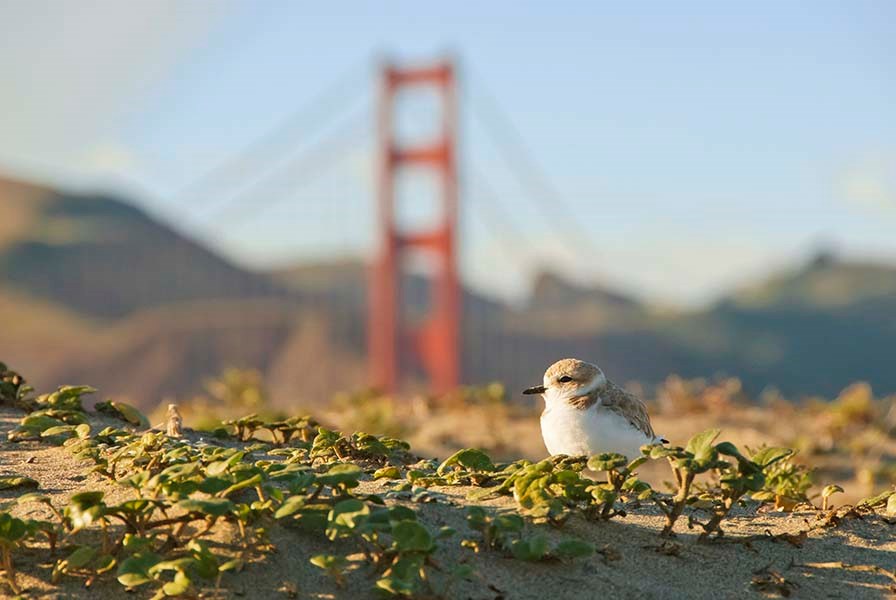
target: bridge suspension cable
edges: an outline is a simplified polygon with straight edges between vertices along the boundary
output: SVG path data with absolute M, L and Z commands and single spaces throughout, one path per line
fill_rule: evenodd
M 482 226 L 501 254 L 508 262 L 522 265 L 529 262 L 532 257 L 529 251 L 529 247 L 523 242 L 525 238 L 515 223 L 511 211 L 506 208 L 500 196 L 490 182 L 483 171 L 473 165 L 467 165 L 468 170 L 472 177 L 468 180 L 471 184 L 466 186 L 467 210 Z M 517 240 L 517 245 L 511 248 L 508 243 L 508 239 Z
M 326 137 L 297 156 L 283 161 L 243 187 L 234 195 L 230 197 L 213 213 L 205 220 L 210 226 L 219 228 L 225 226 L 231 231 L 235 228 L 250 223 L 271 209 L 290 199 L 295 199 L 284 189 L 290 186 L 294 189 L 307 186 L 330 171 L 332 167 L 349 156 L 363 138 L 364 127 L 368 126 L 369 116 L 368 111 L 361 111 L 345 121 Z
M 369 78 L 367 61 L 354 65 L 342 73 L 308 102 L 256 138 L 245 147 L 182 188 L 177 196 L 191 201 L 186 205 L 192 208 L 206 205 L 222 193 L 240 188 L 245 180 L 259 171 L 264 171 L 266 164 L 272 161 L 274 157 L 290 153 L 298 140 L 310 138 L 324 126 L 334 121 L 334 117 L 353 107 L 364 94 L 359 92 L 359 84 Z
M 545 173 L 529 148 L 516 125 L 485 85 L 482 79 L 477 77 L 474 84 L 478 92 L 471 104 L 473 108 L 472 112 L 499 151 L 504 162 L 520 186 L 535 206 L 546 225 L 554 230 L 562 248 L 572 256 L 580 257 L 583 249 L 591 256 L 598 254 L 589 234 L 576 217 L 575 212 Z M 574 242 L 579 248 L 573 248 L 570 238 L 574 238 Z

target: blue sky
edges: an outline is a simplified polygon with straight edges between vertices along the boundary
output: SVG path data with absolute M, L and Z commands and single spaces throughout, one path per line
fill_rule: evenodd
M 564 3 L 509 2 L 430 4 L 406 2 L 96 2 L 0 2 L 0 68 L 8 85 L 0 101 L 0 169 L 86 189 L 114 190 L 134 195 L 147 209 L 208 241 L 242 263 L 260 265 L 367 252 L 374 245 L 371 180 L 374 67 L 379 56 L 419 62 L 448 53 L 458 58 L 462 80 L 462 268 L 467 280 L 484 289 L 513 296 L 524 293 L 531 273 L 545 262 L 582 281 L 601 281 L 659 302 L 700 303 L 772 269 L 797 263 L 820 244 L 833 244 L 852 256 L 896 261 L 896 4 L 891 2 L 619 3 Z M 478 116 L 486 114 L 492 97 L 517 129 L 565 205 L 550 224 L 506 166 Z M 337 100 L 307 118 L 308 128 L 239 170 L 231 170 L 198 186 L 193 182 L 348 75 Z M 304 170 L 287 168 L 266 185 L 254 185 L 260 175 L 338 135 L 347 138 L 311 178 Z M 408 182 L 407 221 L 426 220 L 422 181 Z M 408 99 L 407 128 L 424 127 L 429 115 L 424 98 Z M 252 214 L 220 207 L 242 188 L 240 203 Z

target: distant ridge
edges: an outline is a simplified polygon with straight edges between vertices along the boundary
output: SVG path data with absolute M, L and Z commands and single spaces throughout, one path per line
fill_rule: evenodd
M 275 397 L 285 404 L 317 401 L 336 390 L 364 385 L 366 292 L 364 264 L 350 260 L 298 265 L 260 273 L 241 268 L 150 216 L 125 199 L 104 195 L 72 194 L 0 176 L 0 359 L 32 375 L 43 389 L 81 376 L 98 383 L 106 394 L 126 395 L 143 405 L 200 391 L 203 379 L 231 365 L 259 368 L 268 376 Z M 771 384 L 788 393 L 832 395 L 855 380 L 868 380 L 879 393 L 896 393 L 896 369 L 891 368 L 896 339 L 896 269 L 888 265 L 839 261 L 825 254 L 804 265 L 735 291 L 711 307 L 673 314 L 655 313 L 635 299 L 601 286 L 572 283 L 549 271 L 535 277 L 532 296 L 524 306 L 508 306 L 465 289 L 462 369 L 467 382 L 505 381 L 512 388 L 528 385 L 549 363 L 561 356 L 579 356 L 597 361 L 617 381 L 659 382 L 672 372 L 687 376 L 737 375 L 753 393 Z M 405 277 L 405 300 L 412 308 L 426 305 L 428 291 L 421 277 Z
M 27 192 L 20 183 L 17 195 L 25 200 L 9 204 L 5 210 L 18 212 L 21 216 L 13 220 L 25 225 L 0 231 L 0 279 L 22 291 L 65 305 L 79 312 L 96 317 L 120 317 L 140 309 L 168 303 L 201 299 L 245 297 L 276 294 L 278 288 L 270 279 L 238 268 L 211 251 L 160 223 L 132 204 L 117 198 L 98 195 L 72 195 L 39 188 Z M 0 180 L 0 193 L 15 186 L 8 181 Z

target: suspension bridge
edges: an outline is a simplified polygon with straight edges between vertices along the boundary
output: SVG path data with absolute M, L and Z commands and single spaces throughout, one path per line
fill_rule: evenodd
M 342 240 L 341 253 L 363 256 L 368 267 L 366 302 L 367 382 L 373 386 L 395 392 L 410 375 L 436 392 L 446 392 L 469 380 L 469 365 L 481 359 L 475 353 L 486 346 L 483 336 L 503 337 L 487 302 L 464 302 L 465 277 L 459 256 L 472 246 L 472 238 L 482 236 L 500 257 L 502 271 L 523 271 L 544 258 L 528 245 L 515 215 L 529 210 L 553 233 L 556 248 L 571 258 L 592 250 L 587 234 L 577 228 L 577 219 L 526 143 L 522 132 L 483 82 L 448 59 L 422 65 L 381 64 L 376 69 L 374 92 L 360 88 L 370 80 L 367 65 L 347 71 L 308 103 L 184 189 L 181 194 L 193 211 L 189 217 L 217 235 L 231 236 L 251 226 L 265 214 L 291 205 L 311 208 L 312 217 L 306 220 L 335 238 L 346 233 L 340 223 L 347 219 L 369 219 L 369 248 L 361 248 L 356 240 Z M 346 169 L 361 147 L 366 149 L 375 173 L 368 192 L 323 199 L 307 192 L 317 181 Z M 512 191 L 501 191 L 475 156 L 465 155 L 460 125 L 461 116 L 469 110 L 471 126 L 488 139 Z M 514 373 L 522 340 L 518 335 L 504 338 L 487 340 L 491 359 L 505 363 L 498 373 Z M 436 101 L 413 116 L 429 135 L 405 135 L 406 98 L 426 94 Z M 432 181 L 429 187 L 404 189 L 401 179 L 409 172 Z M 427 213 L 423 224 L 401 222 L 409 203 L 414 211 Z M 408 267 L 416 273 L 419 290 L 406 290 Z M 337 313 L 343 300 L 330 297 L 318 301 Z M 423 298 L 408 300 L 409 293 Z

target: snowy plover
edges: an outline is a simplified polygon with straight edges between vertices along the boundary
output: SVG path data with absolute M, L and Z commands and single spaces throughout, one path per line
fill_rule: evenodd
M 177 404 L 169 404 L 167 412 L 166 430 L 169 437 L 182 437 L 182 417 L 179 412 Z
M 572 456 L 618 453 L 632 459 L 640 456 L 640 447 L 645 444 L 667 442 L 654 433 L 644 402 L 611 382 L 597 366 L 577 359 L 562 359 L 549 367 L 544 375 L 543 384 L 523 390 L 523 394 L 541 394 L 546 402 L 540 421 L 544 443 L 551 455 L 564 454 Z

